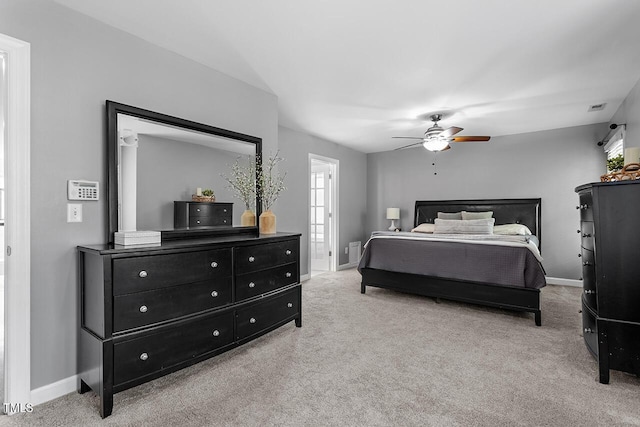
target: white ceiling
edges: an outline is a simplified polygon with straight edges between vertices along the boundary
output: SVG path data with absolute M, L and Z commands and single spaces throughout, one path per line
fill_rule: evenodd
M 279 98 L 279 124 L 365 152 L 387 151 L 408 143 L 391 136 L 420 136 L 432 124 L 417 118 L 438 110 L 450 112 L 440 124 L 465 128 L 459 135 L 485 135 L 498 136 L 604 122 L 608 122 L 640 77 L 640 0 L 538 0 L 532 1 L 496 0 L 226 0 L 53 0 L 61 4 L 272 93 Z M 604 111 L 588 112 L 589 105 L 607 103 Z

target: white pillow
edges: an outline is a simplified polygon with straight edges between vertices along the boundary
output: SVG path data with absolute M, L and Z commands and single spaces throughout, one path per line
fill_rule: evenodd
M 434 233 L 438 234 L 493 234 L 495 218 L 488 218 L 486 219 L 456 220 L 436 219 Z
M 505 224 L 503 225 L 495 225 L 493 231 L 494 234 L 505 235 L 532 235 L 531 231 L 526 225 L 520 224 Z
M 411 230 L 411 232 L 429 233 L 433 233 L 434 232 L 435 224 L 431 223 L 424 223 L 420 224 Z
M 462 211 L 461 212 L 461 219 L 464 220 L 481 219 L 485 219 L 492 218 L 493 216 L 493 211 L 474 212 Z

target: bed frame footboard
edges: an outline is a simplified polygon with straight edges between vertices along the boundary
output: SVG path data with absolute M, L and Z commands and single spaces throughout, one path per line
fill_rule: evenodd
M 446 299 L 517 311 L 522 311 L 534 313 L 535 324 L 541 327 L 540 293 L 539 289 L 511 287 L 475 282 L 470 282 L 404 273 L 393 272 L 382 270 L 364 268 L 360 270 L 362 275 L 361 290 L 362 295 L 366 292 L 366 286 L 370 286 L 383 288 L 430 297 Z

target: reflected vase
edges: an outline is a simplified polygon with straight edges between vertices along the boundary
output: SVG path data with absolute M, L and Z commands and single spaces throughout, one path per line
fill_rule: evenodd
M 271 210 L 267 210 L 260 214 L 259 228 L 260 234 L 276 234 L 276 217 Z
M 250 209 L 246 209 L 241 216 L 241 226 L 255 226 L 256 217 L 255 213 L 251 210 Z

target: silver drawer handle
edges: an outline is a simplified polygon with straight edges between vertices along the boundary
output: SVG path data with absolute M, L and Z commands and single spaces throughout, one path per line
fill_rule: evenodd
M 291 255 L 292 253 L 292 251 L 287 249 L 285 252 L 286 255 Z
M 224 223 L 227 223 L 227 220 L 223 220 Z
M 195 210 L 198 212 L 200 212 L 200 209 L 198 208 Z
M 148 359 L 148 355 L 145 351 L 145 353 L 143 353 L 139 356 L 140 360 L 145 361 Z
M 146 313 L 148 311 L 148 307 L 146 305 L 142 305 L 139 309 L 140 312 L 142 313 Z
M 588 205 L 586 204 L 582 204 L 578 206 L 576 206 L 576 210 L 577 209 L 583 210 L 588 209 Z
M 196 223 L 199 224 L 200 224 L 200 220 L 197 220 Z
M 292 308 L 293 306 L 293 304 L 289 302 L 287 305 L 288 308 Z
M 215 262 L 211 262 L 211 264 L 210 264 L 212 268 L 216 268 L 218 267 L 218 263 L 214 261 Z
M 584 233 L 583 232 L 582 237 L 591 237 L 591 234 Z
M 584 293 L 589 295 L 590 294 L 595 294 L 596 292 L 597 291 L 585 289 L 584 292 Z
M 593 264 L 589 262 L 585 262 L 584 261 L 583 266 L 589 266 Z
M 584 328 L 584 332 L 587 333 L 594 333 L 594 331 L 590 328 Z
M 211 296 L 215 298 L 216 297 L 218 296 L 218 292 L 214 290 L 214 291 L 211 292 Z
M 249 288 L 253 288 L 255 287 L 255 283 L 253 282 L 251 282 L 248 284 Z
M 223 212 L 226 213 L 227 211 L 227 209 L 223 209 Z
M 214 337 L 218 337 L 220 334 L 221 333 L 217 330 L 214 330 L 212 334 Z
M 140 271 L 138 275 L 139 275 L 140 278 L 143 278 L 147 277 L 148 274 L 147 273 L 145 270 L 141 270 L 143 271 Z
M 292 273 L 288 272 L 284 275 L 288 278 L 290 278 L 292 275 Z
M 252 256 L 251 255 L 248 259 L 249 262 L 254 262 L 255 260 L 256 259 Z
M 250 318 L 249 322 L 252 324 L 255 324 L 256 323 L 256 319 L 254 318 Z

